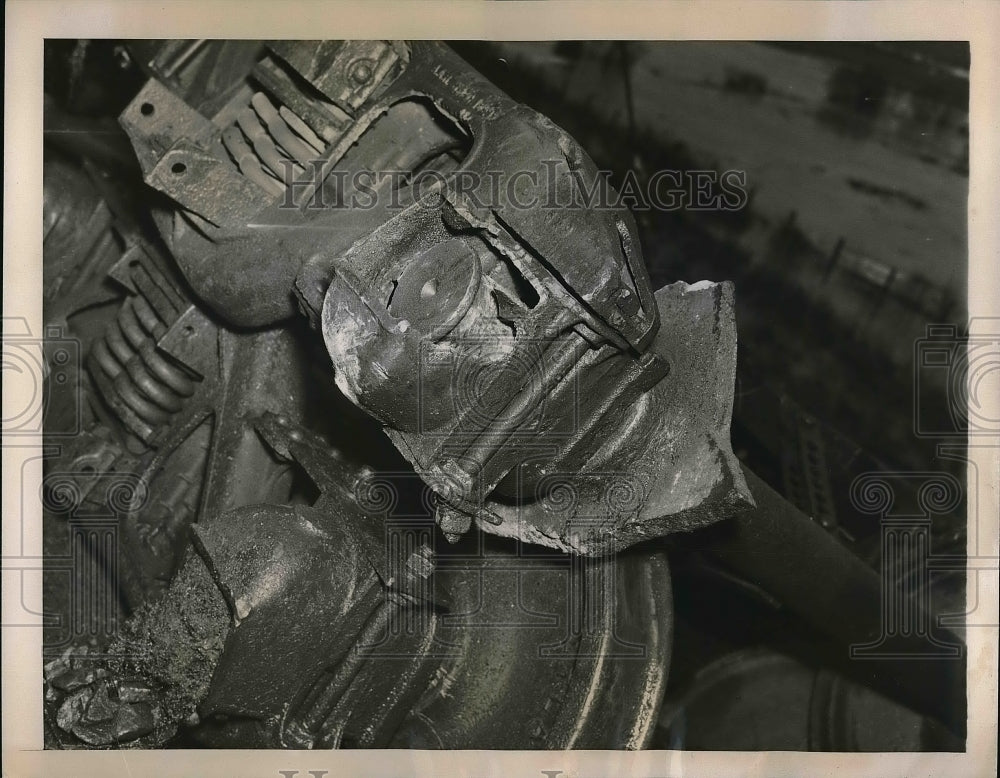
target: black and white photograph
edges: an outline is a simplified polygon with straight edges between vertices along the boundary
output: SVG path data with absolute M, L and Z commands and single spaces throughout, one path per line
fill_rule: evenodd
M 973 730 L 973 694 L 996 695 L 997 449 L 1000 432 L 1000 317 L 969 270 L 978 210 L 969 199 L 982 130 L 972 123 L 975 42 L 953 39 L 637 39 L 624 36 L 390 38 L 270 37 L 44 36 L 37 108 L 41 199 L 20 227 L 38 244 L 38 316 L 21 315 L 4 295 L 4 641 L 30 631 L 41 675 L 32 681 L 37 751 L 134 755 L 253 750 L 221 775 L 346 775 L 327 751 L 470 754 L 452 774 L 493 774 L 493 752 L 729 752 L 735 775 L 751 771 L 756 752 L 967 757 L 973 740 L 992 749 L 983 776 L 996 770 L 996 723 Z M 555 761 L 508 775 L 602 775 Z M 405 755 L 400 770 L 373 767 L 360 774 L 419 774 Z M 290 753 L 282 771 L 252 755 Z M 665 756 L 655 774 L 680 774 Z

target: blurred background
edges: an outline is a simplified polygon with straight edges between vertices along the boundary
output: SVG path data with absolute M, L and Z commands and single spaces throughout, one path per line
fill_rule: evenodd
M 677 280 L 734 280 L 739 346 L 733 450 L 756 472 L 876 568 L 882 566 L 879 518 L 859 511 L 850 488 L 864 473 L 884 473 L 900 503 L 918 504 L 920 480 L 903 476 L 948 473 L 965 485 L 963 369 L 953 351 L 966 327 L 969 49 L 965 42 L 564 42 L 454 43 L 459 53 L 511 95 L 547 115 L 579 140 L 620 189 L 633 176 L 642 187 L 658 171 L 745 171 L 746 206 L 739 210 L 635 210 L 654 289 Z M 672 556 L 677 617 L 674 658 L 656 748 L 906 750 L 952 747 L 926 721 L 819 667 L 808 638 L 762 595 L 685 550 Z M 965 501 L 962 495 L 953 511 L 931 517 L 931 554 L 965 558 Z M 963 576 L 931 575 L 932 609 L 937 613 L 965 613 Z M 956 361 L 928 363 L 923 353 L 939 347 Z M 886 580 L 912 573 L 882 569 Z

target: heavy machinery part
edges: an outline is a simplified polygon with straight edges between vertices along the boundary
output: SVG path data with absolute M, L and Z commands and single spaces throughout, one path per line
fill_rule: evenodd
M 752 503 L 728 440 L 736 353 L 731 286 L 674 284 L 653 294 L 629 209 L 592 194 L 604 183 L 594 163 L 572 138 L 545 118 L 508 98 L 440 43 L 352 42 L 270 42 L 216 100 L 203 104 L 153 77 L 121 115 L 148 183 L 176 201 L 180 209 L 160 219 L 161 232 L 193 289 L 220 315 L 238 326 L 272 324 L 295 313 L 295 303 L 323 333 L 341 392 L 381 422 L 392 441 L 437 494 L 437 521 L 453 542 L 471 527 L 576 553 L 601 556 L 655 536 L 709 524 Z

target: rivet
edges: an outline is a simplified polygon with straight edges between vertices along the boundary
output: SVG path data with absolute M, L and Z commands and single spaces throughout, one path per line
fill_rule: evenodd
M 368 83 L 372 79 L 373 71 L 370 60 L 366 59 L 355 61 L 350 69 L 350 78 L 359 85 Z

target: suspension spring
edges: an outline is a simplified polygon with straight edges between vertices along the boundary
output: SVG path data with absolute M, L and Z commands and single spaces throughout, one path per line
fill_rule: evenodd
M 157 347 L 157 342 L 189 305 L 180 294 L 165 278 L 156 278 L 143 263 L 133 266 L 131 277 L 137 293 L 125 299 L 115 319 L 110 322 L 102 337 L 95 341 L 89 359 L 90 372 L 107 403 L 115 410 L 126 427 L 146 443 L 150 443 L 159 429 L 165 427 L 195 392 L 196 383 L 184 369 L 170 361 Z

